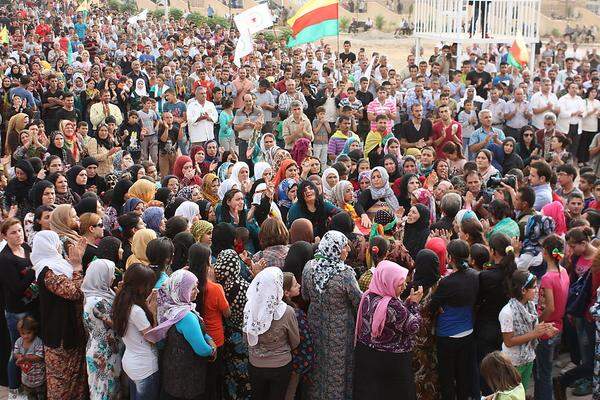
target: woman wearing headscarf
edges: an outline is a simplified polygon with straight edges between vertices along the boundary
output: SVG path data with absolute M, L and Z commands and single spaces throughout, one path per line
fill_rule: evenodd
M 113 230 L 118 228 L 117 218 L 122 212 L 123 206 L 126 200 L 126 197 L 129 189 L 132 185 L 131 181 L 127 180 L 119 180 L 113 189 L 111 201 L 105 211 L 106 220 L 108 229 Z
M 292 371 L 292 352 L 300 342 L 299 328 L 294 309 L 283 301 L 283 274 L 280 268 L 274 267 L 269 267 L 264 269 L 255 276 L 250 285 L 247 292 L 247 301 L 244 308 L 244 316 L 243 331 L 249 347 L 249 372 L 252 388 L 252 397 L 258 399 L 281 399 L 285 398 Z
M 360 214 L 362 226 L 369 228 L 371 225 L 371 221 L 368 213 L 373 214 L 382 206 L 394 212 L 399 209 L 398 201 L 389 183 L 389 176 L 384 167 L 374 167 L 370 174 L 370 181 L 371 183 L 368 189 L 362 191 L 358 200 L 358 204 L 360 205 Z
M 313 224 L 314 234 L 320 237 L 326 232 L 327 224 L 327 220 L 332 216 L 336 214 L 340 211 L 337 207 L 330 202 L 324 199 L 323 195 L 319 194 L 317 187 L 310 181 L 305 181 L 301 182 L 298 188 L 298 201 L 292 205 L 287 216 L 287 225 L 290 226 L 297 218 L 306 218 Z
M 400 178 L 402 174 L 400 170 L 399 164 L 397 159 L 398 158 L 391 154 L 384 155 L 383 165 L 388 174 L 388 180 L 391 184 L 396 181 L 396 179 Z
M 302 282 L 302 274 L 307 262 L 314 258 L 314 247 L 312 244 L 305 241 L 298 241 L 290 246 L 284 261 L 283 272 L 292 272 L 297 282 Z
M 298 165 L 293 159 L 289 158 L 290 159 L 284 159 L 278 169 L 276 169 L 276 173 L 273 179 L 273 183 L 275 187 L 278 187 L 281 182 L 282 181 L 287 178 L 298 179 Z
M 383 165 L 383 158 L 384 154 L 383 150 L 385 145 L 390 138 L 394 137 L 393 133 L 387 129 L 387 120 L 383 121 L 383 120 L 378 123 L 385 122 L 386 127 L 383 131 L 379 131 L 379 129 L 371 130 L 366 137 L 364 149 L 364 154 L 370 161 L 371 165 L 375 166 L 379 166 Z
M 77 194 L 69 187 L 67 178 L 63 173 L 57 172 L 58 173 L 53 173 L 48 176 L 47 180 L 54 184 L 55 190 L 55 204 L 59 205 L 64 204 L 70 205 L 78 203 L 80 200 L 80 196 Z
M 323 197 L 327 200 L 331 201 L 332 199 L 334 186 L 340 181 L 339 174 L 337 170 L 331 167 L 324 170 L 321 180 L 322 180 Z
M 115 156 L 121 149 L 120 147 L 116 146 L 113 138 L 109 133 L 108 126 L 105 124 L 100 124 L 97 128 L 96 135 L 88 141 L 85 147 L 86 152 L 97 160 L 98 164 L 97 172 L 101 177 L 114 172 L 120 174 L 121 170 L 121 162 L 118 162 L 119 166 L 115 168 L 115 161 L 123 159 L 123 152 L 120 157 Z
M 104 175 L 99 175 L 96 167 L 96 171 L 92 177 L 89 171 L 88 172 L 86 188 L 95 187 L 95 192 L 99 195 L 103 194 L 108 188 L 106 180 Z M 93 157 L 89 156 L 82 159 L 81 163 L 83 167 L 87 169 L 88 167 L 93 166 L 99 167 L 99 162 Z
M 64 136 L 65 148 L 74 161 L 75 163 L 79 163 L 81 154 L 80 147 L 76 134 L 76 127 L 74 122 L 70 120 L 67 119 L 59 121 L 59 130 Z
M 446 240 L 440 237 L 433 237 L 428 239 L 425 245 L 425 249 L 431 250 L 437 255 L 439 264 L 439 272 L 438 272 L 440 276 L 445 276 L 447 272 L 447 259 Z
M 305 218 L 298 218 L 291 224 L 290 229 L 290 245 L 300 241 L 304 241 L 312 244 L 315 241 L 313 229 L 313 225 L 311 221 Z M 301 279 L 297 281 L 301 282 Z
M 355 324 L 354 316 L 362 296 L 353 269 L 344 263 L 349 251 L 348 239 L 342 233 L 335 231 L 328 231 L 320 241 L 315 258 L 307 263 L 302 276 L 302 297 L 310 303 L 308 315 L 311 332 L 315 332 L 313 336 L 315 353 L 319 361 L 309 375 L 312 382 L 308 390 L 307 399 L 342 399 L 351 398 L 353 385 L 353 351 Z
M 530 217 L 525 228 L 523 244 L 519 253 L 515 260 L 518 269 L 524 270 L 526 269 L 533 273 L 540 281 L 546 268 L 542 267 L 543 259 L 543 255 L 542 240 L 556 230 L 556 225 L 554 219 L 547 216 L 537 214 Z M 543 271 L 538 270 L 543 269 Z
M 62 133 L 58 131 L 54 131 L 51 135 L 49 145 L 47 149 L 48 150 L 48 154 L 58 156 L 62 160 L 63 164 L 68 165 L 74 165 L 75 161 L 73 158 L 71 153 L 66 149 L 64 137 Z
M 218 204 L 220 200 L 218 195 L 218 191 L 220 184 L 219 178 L 214 173 L 209 173 L 204 176 L 201 188 L 201 192 L 204 199 L 210 202 L 214 208 Z
M 141 99 L 144 97 L 150 97 L 147 91 L 146 85 L 146 81 L 142 78 L 138 78 L 135 82 L 135 86 L 133 91 L 131 92 L 129 101 L 131 109 L 137 111 L 141 109 L 143 105 L 141 103 Z
M 20 133 L 25 130 L 30 120 L 29 114 L 21 113 L 17 113 L 9 119 L 6 132 L 5 147 L 5 154 L 13 154 L 16 150 L 19 145 L 20 137 Z
M 47 399 L 52 400 L 60 400 L 64 399 L 83 400 L 88 398 L 89 394 L 87 383 L 85 357 L 86 335 L 82 321 L 83 295 L 81 288 L 83 277 L 81 260 L 85 247 L 85 241 L 81 241 L 70 247 L 68 261 L 58 252 L 62 245 L 58 234 L 53 231 L 40 231 L 34 239 L 31 260 L 38 284 L 41 309 L 41 329 L 40 336 L 44 338 L 44 360 L 46 368 Z
M 132 251 L 132 255 L 127 259 L 126 264 L 126 269 L 130 266 L 135 263 L 140 263 L 144 265 L 150 265 L 149 261 L 146 254 L 146 247 L 150 241 L 157 238 L 156 232 L 150 229 L 139 229 L 133 236 L 132 245 L 131 247 Z
M 139 179 L 133 183 L 133 184 L 128 190 L 128 196 L 138 198 L 147 203 L 153 200 L 156 192 L 156 185 L 152 182 L 147 179 Z
M 252 186 L 252 182 L 250 178 L 250 170 L 248 166 L 245 162 L 236 162 L 232 168 L 230 177 L 225 181 L 221 185 L 232 188 L 234 185 L 246 195 L 250 190 Z
M 173 174 L 179 179 L 180 187 L 192 185 L 196 185 L 201 186 L 202 180 L 199 175 L 196 175 L 192 160 L 189 156 L 183 155 L 177 158 L 174 165 L 173 170 Z
M 264 133 L 261 138 L 259 143 L 260 151 L 260 158 L 271 165 L 274 165 L 274 156 L 276 152 L 280 149 L 277 145 L 275 136 L 271 133 Z M 270 147 L 267 147 L 265 140 L 268 136 L 271 138 L 272 144 Z
M 559 235 L 564 235 L 567 231 L 567 227 L 563 204 L 559 201 L 554 201 L 546 205 L 542 208 L 541 213 L 545 216 L 550 217 L 554 220 L 555 224 L 555 233 Z
M 223 346 L 223 358 L 225 362 L 225 375 L 224 379 L 225 387 L 223 397 L 227 400 L 248 400 L 251 396 L 251 391 L 248 373 L 248 351 L 245 341 L 242 336 L 242 329 L 244 318 L 243 312 L 247 299 L 247 292 L 249 288 L 249 282 L 242 277 L 240 267 L 239 257 L 233 249 L 225 249 L 216 254 L 213 249 L 213 255 L 218 255 L 214 267 L 214 271 L 216 282 L 222 285 L 231 311 L 230 318 L 225 320 L 225 342 Z M 214 247 L 217 240 L 213 240 Z M 216 234 L 219 225 L 215 229 Z
M 405 301 L 398 298 L 406 286 L 408 270 L 393 262 L 384 260 L 380 262 L 374 272 L 368 289 L 362 296 L 358 311 L 356 326 L 355 373 L 357 383 L 354 386 L 353 399 L 359 400 L 376 398 L 386 400 L 396 399 L 400 392 L 403 398 L 416 399 L 414 376 L 412 370 L 412 351 L 421 321 L 418 304 L 422 296 L 422 292 L 417 290 L 412 291 Z
M 125 203 L 122 208 L 122 213 L 125 214 L 130 212 L 134 212 L 141 217 L 143 213 L 144 209 L 145 206 L 143 201 L 137 198 L 129 198 Z
M 151 329 L 145 334 L 145 338 L 154 343 L 165 340 L 161 358 L 161 376 L 162 388 L 169 398 L 186 399 L 202 399 L 205 391 L 205 381 L 208 358 L 215 355 L 216 347 L 213 341 L 206 335 L 202 321 L 196 310 L 194 302 L 198 295 L 197 283 L 198 279 L 192 272 L 185 270 L 177 270 L 169 277 L 158 291 L 157 302 L 157 326 Z
M 306 138 L 300 138 L 294 142 L 293 149 L 292 147 L 291 153 L 292 159 L 298 164 L 296 165 L 301 165 L 304 160 L 307 156 L 311 155 L 312 151 L 311 144 L 310 140 Z
M 182 216 L 188 220 L 188 225 L 191 226 L 195 219 L 197 219 L 199 215 L 199 206 L 195 202 L 189 201 L 184 201 L 176 210 L 174 216 Z
M 33 238 L 37 232 L 34 228 L 35 222 L 35 210 L 41 206 L 48 206 L 53 207 L 55 202 L 55 189 L 53 184 L 46 180 L 41 180 L 34 183 L 29 193 L 29 200 L 32 206 L 32 211 L 26 214 L 23 221 L 23 229 L 29 246 L 32 246 Z
M 164 231 L 165 227 L 164 208 L 154 206 L 146 208 L 142 216 L 142 219 L 146 225 L 146 227 L 155 231 L 158 236 Z
M 411 290 L 417 291 L 421 286 L 423 293 L 423 297 L 420 302 L 420 308 L 421 322 L 418 331 L 415 335 L 415 339 L 412 366 L 416 388 L 416 398 L 422 400 L 439 398 L 435 333 L 435 316 L 429 308 L 431 298 L 437 287 L 440 276 L 440 260 L 434 251 L 427 249 L 422 249 L 416 256 L 412 281 L 408 284 L 401 297 L 406 299 L 410 294 Z
M 23 220 L 25 216 L 31 209 L 29 198 L 29 192 L 33 185 L 36 179 L 34 169 L 29 161 L 24 159 L 18 161 L 15 166 L 15 177 L 10 180 L 4 192 L 5 202 L 8 209 L 15 204 L 18 208 L 16 217 Z
M 86 357 L 89 389 L 90 388 L 90 399 L 105 400 L 118 399 L 120 382 L 122 342 L 112 329 L 112 309 L 115 293 L 111 287 L 115 277 L 115 263 L 103 258 L 92 261 L 87 268 L 81 288 L 84 295 L 83 321 L 88 335 L 86 350 Z
M 287 215 L 292 205 L 297 199 L 297 189 L 298 185 L 296 180 L 289 178 L 285 179 L 279 184 L 277 194 L 277 206 L 281 212 L 281 216 L 284 221 L 287 221 Z M 296 188 L 296 194 L 295 196 L 290 192 L 293 192 L 294 188 Z
M 193 223 L 191 229 L 190 227 L 190 232 L 193 236 L 196 242 L 204 244 L 208 246 L 212 245 L 212 239 L 213 227 L 212 223 L 205 220 L 200 220 Z
M 69 187 L 73 192 L 77 194 L 81 197 L 85 193 L 86 189 L 87 179 L 87 173 L 84 167 L 78 165 L 74 165 L 67 171 L 66 175 Z
M 233 163 L 228 161 L 225 161 L 218 167 L 217 171 L 217 175 L 221 182 L 223 182 L 229 178 L 230 174 L 230 169 L 233 165 Z
M 76 244 L 81 240 L 81 236 L 77 232 L 79 228 L 79 220 L 75 209 L 71 205 L 63 204 L 56 207 L 52 213 L 50 219 L 50 225 L 52 230 L 58 234 L 63 243 Z
M 415 206 L 411 207 L 408 213 L 404 228 L 403 243 L 409 254 L 412 258 L 414 260 L 418 252 L 423 249 L 427 241 L 430 232 L 429 213 L 429 209 L 423 205 L 418 204 Z

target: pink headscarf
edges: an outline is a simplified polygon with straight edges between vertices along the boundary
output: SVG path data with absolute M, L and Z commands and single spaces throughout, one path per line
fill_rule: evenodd
M 408 274 L 408 270 L 393 262 L 385 260 L 379 263 L 375 269 L 368 290 L 364 292 L 359 305 L 356 323 L 355 342 L 358 336 L 362 322 L 362 306 L 365 299 L 369 293 L 373 293 L 382 297 L 377 305 L 372 319 L 371 330 L 371 337 L 375 338 L 381 335 L 385 324 L 388 305 L 391 299 L 396 297 L 396 289 L 401 283 L 405 281 Z
M 423 205 L 429 208 L 430 214 L 430 224 L 435 223 L 437 219 L 436 212 L 435 199 L 432 194 L 428 189 L 422 188 L 417 188 L 412 192 L 412 196 L 414 196 L 418 203 Z
M 431 250 L 438 256 L 439 260 L 439 272 L 442 277 L 446 275 L 447 269 L 447 255 L 446 242 L 441 237 L 435 237 L 428 240 L 425 245 L 425 249 Z
M 554 201 L 546 205 L 540 210 L 544 216 L 550 217 L 554 220 L 556 225 L 555 232 L 556 234 L 561 235 L 566 234 L 567 230 L 566 220 L 564 212 L 564 208 L 563 204 L 559 201 Z
M 294 160 L 300 166 L 308 154 L 310 146 L 310 141 L 306 138 L 300 138 L 295 142 L 291 151 L 291 155 Z

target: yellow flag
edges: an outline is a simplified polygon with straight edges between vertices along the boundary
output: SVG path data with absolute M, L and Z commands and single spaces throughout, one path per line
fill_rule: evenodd
M 0 31 L 0 43 L 3 44 L 7 44 L 9 41 L 9 34 L 7 29 L 4 25 Z

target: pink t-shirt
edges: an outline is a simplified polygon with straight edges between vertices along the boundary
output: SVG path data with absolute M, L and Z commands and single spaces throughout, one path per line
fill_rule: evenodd
M 554 305 L 554 311 L 545 322 L 551 322 L 558 329 L 562 332 L 563 326 L 563 319 L 565 312 L 567 300 L 570 281 L 568 273 L 565 268 L 559 267 L 560 271 L 550 271 L 545 273 L 541 279 L 540 290 L 540 297 L 543 297 L 544 289 L 551 289 L 553 293 Z M 539 304 L 543 304 L 541 298 Z
M 590 268 L 593 260 L 593 258 L 591 258 L 587 259 L 582 256 L 578 258 L 575 270 L 576 276 L 580 277 Z

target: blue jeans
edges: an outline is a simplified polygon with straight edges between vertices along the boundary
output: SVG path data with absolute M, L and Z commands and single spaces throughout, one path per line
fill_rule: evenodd
M 561 342 L 561 333 L 552 338 L 543 340 L 539 340 L 536 350 L 535 368 L 534 373 L 535 390 L 534 392 L 535 400 L 553 400 L 552 369 L 555 348 Z
M 181 152 L 182 155 L 189 155 L 189 143 L 188 139 L 184 136 L 181 140 L 178 140 L 178 147 Z
M 130 379 L 130 400 L 158 400 L 160 393 L 160 379 L 159 370 L 148 377 L 141 380 L 135 381 Z
M 29 315 L 29 313 L 12 313 L 5 310 L 5 315 L 9 332 L 10 339 L 11 343 L 11 355 L 7 364 L 9 389 L 18 389 L 20 386 L 20 370 L 15 363 L 13 355 L 14 347 L 16 341 L 20 336 L 17 327 L 18 322 L 25 317 Z

